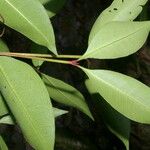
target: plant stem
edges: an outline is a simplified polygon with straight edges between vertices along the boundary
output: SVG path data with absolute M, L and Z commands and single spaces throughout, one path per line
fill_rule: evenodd
M 10 54 L 10 53 L 6 55 L 5 54 L 1 54 L 4 52 L 1 53 L 0 51 L 0 56 L 11 56 L 21 58 L 32 59 L 42 61 L 52 62 L 57 63 L 68 64 L 72 65 L 71 61 L 67 61 L 54 59 L 43 58 L 41 57 L 35 57 L 31 56 L 21 55 Z
M 70 61 L 59 60 L 55 59 L 50 59 L 38 57 L 25 57 L 28 59 L 33 59 L 43 61 L 51 62 L 56 63 L 67 64 L 71 64 Z
M 7 52 L 0 52 L 0 56 L 14 56 L 17 57 L 18 56 L 27 57 L 25 56 L 30 57 L 41 57 L 45 58 L 43 57 L 52 58 L 68 58 L 77 59 L 81 57 L 81 55 L 61 55 L 55 56 L 48 54 L 35 54 L 25 53 L 21 53 Z

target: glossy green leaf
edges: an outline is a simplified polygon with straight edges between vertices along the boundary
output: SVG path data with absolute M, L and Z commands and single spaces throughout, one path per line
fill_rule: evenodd
M 150 88 L 142 83 L 133 78 L 130 77 L 116 72 L 105 70 L 91 70 L 83 68 L 81 69 L 87 74 L 89 78 L 86 82 L 86 84 L 91 93 L 99 93 L 112 107 L 125 116 L 130 119 L 138 122 L 145 123 L 150 123 L 150 96 Z
M 9 49 L 5 43 L 0 39 L 0 52 L 9 52 Z
M 87 105 L 84 98 L 80 92 L 78 90 L 62 81 L 51 77 L 44 74 L 42 74 L 43 81 L 44 81 L 47 87 L 47 89 L 51 98 L 52 98 L 56 101 L 64 104 L 67 105 L 74 107 L 78 109 L 87 115 L 91 118 L 93 119 L 93 118 Z
M 106 125 L 111 132 L 123 142 L 126 148 L 126 150 L 129 150 L 129 145 L 130 129 L 130 121 L 129 119 L 125 117 L 113 108 L 98 94 L 95 94 L 91 95 L 92 99 L 96 106 L 95 110 L 96 109 L 98 109 Z M 87 88 L 90 89 L 89 87 Z M 89 86 L 91 85 L 87 85 Z
M 68 113 L 68 111 L 62 110 L 63 109 L 53 108 L 55 118 L 67 113 Z
M 53 29 L 48 16 L 44 8 L 41 3 L 37 0 L 1 0 L 0 3 L 0 13 L 4 19 L 5 20 L 5 24 L 10 27 L 26 36 L 30 39 L 34 41 L 34 42 L 44 46 L 48 47 L 49 50 L 56 54 L 57 54 L 55 44 L 55 40 L 54 36 Z
M 46 9 L 47 13 L 50 18 L 54 16 L 55 15 L 57 15 L 55 14 L 59 12 L 59 11 L 64 5 L 66 1 L 67 0 L 39 0 L 43 5 Z
M 0 150 L 8 150 L 8 148 L 6 144 L 1 135 L 0 136 Z
M 112 4 L 107 9 L 102 12 L 98 18 L 93 26 L 91 31 L 90 34 L 89 39 L 89 43 L 92 41 L 95 36 L 103 26 L 109 22 L 114 21 L 131 21 L 135 19 L 140 13 L 142 11 L 142 7 L 145 5 L 148 0 L 114 0 Z
M 148 22 L 113 22 L 109 23 L 99 31 L 90 44 L 86 52 L 80 59 L 92 58 L 103 59 L 111 59 L 123 57 L 127 56 L 134 53 L 140 49 L 142 47 L 146 40 L 149 33 L 150 27 L 150 22 L 146 21 Z
M 5 103 L 1 94 L 0 95 L 0 117 L 4 115 L 8 114 L 8 110 Z
M 34 70 L 34 69 L 25 63 L 9 57 L 0 57 L 0 89 L 4 97 L 7 104 L 20 127 L 23 133 L 27 140 L 33 147 L 34 148 L 38 150 L 53 150 L 54 145 L 55 133 L 54 116 L 48 93 L 46 88 L 40 77 L 38 75 Z
M 0 124 L 3 124 L 14 125 L 14 122 L 11 116 L 9 115 L 5 116 L 0 119 Z

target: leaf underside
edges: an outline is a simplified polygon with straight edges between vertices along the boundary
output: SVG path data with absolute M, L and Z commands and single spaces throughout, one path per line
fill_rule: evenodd
M 4 140 L 0 134 L 0 150 L 8 150 L 8 148 Z
M 8 26 L 21 33 L 26 36 L 30 39 L 36 43 L 40 45 L 46 46 L 49 50 L 55 54 L 57 54 L 56 50 L 55 41 L 52 25 L 51 24 L 48 16 L 44 8 L 40 2 L 36 0 L 18 0 L 20 1 L 12 0 L 1 0 L 0 3 L 0 12 L 1 16 L 5 19 L 4 23 Z
M 89 40 L 89 45 L 93 39 L 102 27 L 108 23 L 114 21 L 133 21 L 141 12 L 143 8 L 142 8 L 146 3 L 149 0 L 114 0 L 110 6 L 101 13 L 94 24 L 90 33 Z
M 87 58 L 106 59 L 111 59 L 123 57 L 133 54 L 141 48 L 145 42 L 148 36 L 150 27 L 150 22 L 148 21 L 144 22 L 111 22 L 106 25 L 100 30 L 91 42 L 86 52 L 79 60 L 85 59 Z
M 27 140 L 33 147 L 34 148 L 38 150 L 47 150 L 47 148 L 51 150 L 53 150 L 54 145 L 55 133 L 54 116 L 48 93 L 44 84 L 41 79 L 33 69 L 28 65 L 27 64 L 12 58 L 8 57 L 1 56 L 0 59 L 0 90 L 7 104 L 20 127 L 23 133 Z
M 150 100 L 149 102 L 150 96 L 150 88 L 142 83 L 133 78 L 130 77 L 113 71 L 103 70 L 92 70 L 86 69 L 81 67 L 82 70 L 87 74 L 89 78 L 86 82 L 87 87 L 91 93 L 98 93 L 115 109 L 122 114 L 128 118 L 137 122 L 149 124 L 150 122 Z
M 56 101 L 64 104 L 70 106 L 74 107 L 78 109 L 87 115 L 91 118 L 93 119 L 93 118 L 87 105 L 84 98 L 80 92 L 76 89 L 70 85 L 69 85 L 66 83 L 62 81 L 51 77 L 44 74 L 42 74 L 43 81 L 44 81 L 47 87 L 47 89 L 51 98 L 52 98 Z

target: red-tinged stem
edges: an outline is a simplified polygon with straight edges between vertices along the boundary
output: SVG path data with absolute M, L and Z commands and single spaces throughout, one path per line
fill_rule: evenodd
M 77 60 L 73 60 L 68 62 L 70 63 L 68 64 L 75 66 L 79 66 L 79 64 Z

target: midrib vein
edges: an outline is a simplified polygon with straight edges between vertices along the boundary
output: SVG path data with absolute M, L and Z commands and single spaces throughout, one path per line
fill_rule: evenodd
M 23 17 L 34 29 L 35 27 L 35 30 L 37 30 L 47 42 L 48 43 L 49 43 L 47 38 L 46 37 L 34 24 L 25 17 L 27 16 L 24 16 L 14 5 L 13 7 L 13 3 L 12 5 L 8 0 L 5 0 L 9 5 Z
M 146 108 L 150 113 L 150 108 L 147 108 L 149 107 L 145 105 L 139 101 L 138 101 L 133 97 L 132 96 L 127 94 L 127 93 L 123 91 L 118 88 L 115 87 L 107 82 L 106 83 L 103 79 L 99 78 L 92 73 L 87 73 L 90 74 L 91 74 L 93 77 L 94 78 L 101 81 L 103 83 L 109 87 L 113 88 L 111 89 L 116 89 L 117 92 L 118 90 L 118 92 L 123 94 L 124 95 L 125 95 L 130 98 L 133 103 L 137 102 L 137 105 L 138 103 L 141 107 L 141 105 L 145 107 L 143 108 Z M 89 74 L 89 79 L 90 77 L 90 76 Z M 139 99 L 139 98 L 138 97 L 138 99 Z M 134 101 L 133 102 L 133 100 L 134 100 Z
M 129 37 L 129 36 L 133 35 L 145 27 L 144 27 L 139 28 L 138 30 L 136 30 L 135 32 L 133 32 L 130 34 L 129 35 L 125 36 L 117 40 L 113 41 L 110 43 L 101 47 L 91 50 L 91 52 L 88 52 L 88 50 L 87 50 L 87 53 L 85 53 L 85 55 L 83 55 L 79 60 L 81 60 L 82 57 L 84 58 L 84 56 L 88 57 L 89 55 L 92 55 L 97 53 L 99 53 L 100 50 L 99 49 L 102 49 L 106 47 L 111 45 Z M 94 39 L 93 39 L 94 40 Z M 89 49 L 89 48 L 88 49 Z M 99 51 L 98 50 L 99 50 Z
M 6 83 L 7 81 L 7 85 L 11 88 L 9 89 L 12 89 L 12 93 L 14 93 L 14 95 L 18 101 L 21 105 L 23 107 L 20 107 L 24 109 L 23 113 L 24 112 L 27 119 L 28 117 L 29 122 L 28 120 L 29 124 L 33 127 L 32 128 L 37 135 L 37 140 L 38 138 L 39 143 L 41 143 L 41 140 L 45 138 L 42 138 L 41 134 L 37 131 L 39 130 L 36 130 L 34 124 L 32 122 L 34 121 L 30 118 L 32 118 L 25 107 L 24 106 L 24 105 L 20 99 L 19 98 L 18 94 L 17 93 L 9 81 L 7 76 L 5 72 L 1 67 L 0 65 L 0 70 L 3 75 L 3 78 L 4 76 Z
M 64 97 L 70 101 L 70 100 L 64 93 L 57 89 L 57 88 L 50 79 L 48 79 L 45 75 L 45 77 L 52 85 L 53 86 L 55 87 L 58 92 L 59 93 L 64 96 Z M 73 100 L 72 102 L 75 106 L 80 108 L 82 111 L 86 111 L 87 110 L 83 109 L 75 103 L 74 102 Z M 84 101 L 81 101 L 83 106 L 84 105 L 85 105 Z

